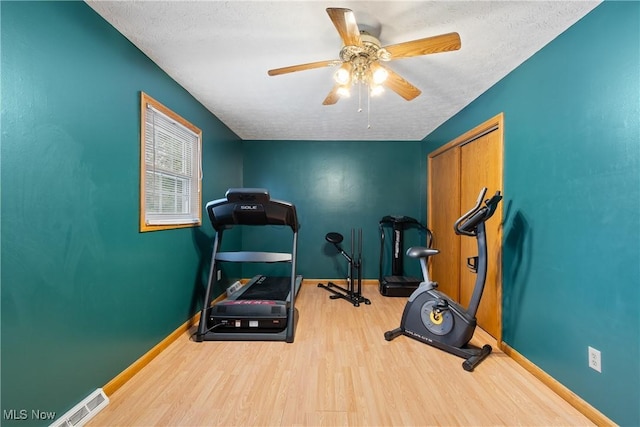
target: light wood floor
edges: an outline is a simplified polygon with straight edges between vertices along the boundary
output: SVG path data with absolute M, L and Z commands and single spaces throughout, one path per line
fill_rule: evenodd
M 90 422 L 88 426 L 346 426 L 514 425 L 537 426 L 584 426 L 593 424 L 581 414 L 507 356 L 497 350 L 487 334 L 478 330 L 472 342 L 493 344 L 494 352 L 470 374 L 461 368 L 462 359 L 403 336 L 387 343 L 383 336 L 384 332 L 399 325 L 405 299 L 381 297 L 375 286 L 364 286 L 364 293 L 373 303 L 355 308 L 344 300 L 330 300 L 328 291 L 306 283 L 300 291 L 297 304 L 300 316 L 294 343 L 272 342 L 192 342 L 187 334 L 180 338 L 110 397 L 110 404 Z

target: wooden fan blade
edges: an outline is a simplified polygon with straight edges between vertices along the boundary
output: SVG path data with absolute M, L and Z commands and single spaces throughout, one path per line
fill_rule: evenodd
M 362 43 L 360 38 L 360 34 L 354 14 L 350 9 L 342 8 L 327 8 L 326 10 L 329 16 L 337 30 L 345 46 L 360 46 Z
M 385 48 L 391 55 L 391 60 L 422 55 L 438 53 L 457 50 L 461 48 L 461 41 L 458 33 L 454 32 L 440 35 L 387 46 Z
M 329 94 L 327 96 L 323 102 L 323 105 L 333 105 L 337 103 L 340 98 L 340 97 L 337 92 L 340 86 L 336 84 Z
M 383 68 L 388 72 L 387 78 L 382 84 L 398 94 L 406 100 L 410 101 L 412 100 L 421 94 L 421 91 L 403 78 L 398 74 L 389 68 L 382 65 L 378 63 L 375 66 Z
M 276 69 L 268 70 L 268 75 L 271 76 L 279 75 L 294 72 L 300 71 L 337 65 L 343 62 L 339 60 L 327 60 L 325 61 L 321 61 L 310 63 L 295 65 Z

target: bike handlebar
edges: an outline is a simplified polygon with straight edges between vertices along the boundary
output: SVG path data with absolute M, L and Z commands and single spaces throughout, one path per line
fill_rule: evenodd
M 485 201 L 485 206 L 481 206 L 482 202 L 487 190 L 487 187 L 481 189 L 478 198 L 474 207 L 459 218 L 454 225 L 454 231 L 460 235 L 475 236 L 477 225 L 486 221 L 494 214 L 498 204 L 502 198 L 500 191 L 498 191 L 489 199 Z

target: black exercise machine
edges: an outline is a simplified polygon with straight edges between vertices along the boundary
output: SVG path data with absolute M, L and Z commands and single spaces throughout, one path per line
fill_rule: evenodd
M 477 275 L 472 296 L 466 311 L 462 306 L 445 294 L 435 289 L 437 284 L 431 281 L 428 274 L 427 263 L 428 257 L 438 254 L 439 250 L 422 247 L 411 247 L 407 252 L 408 256 L 419 258 L 424 279 L 417 290 L 410 296 L 403 313 L 400 327 L 384 333 L 385 338 L 388 342 L 400 335 L 404 335 L 466 359 L 461 366 L 467 371 L 471 371 L 491 353 L 492 349 L 489 344 L 479 348 L 469 344 L 476 327 L 476 314 L 482 295 L 487 275 L 487 246 L 485 230 L 485 223 L 494 213 L 502 197 L 499 191 L 482 206 L 482 202 L 487 190 L 483 188 L 480 193 L 475 206 L 456 221 L 454 227 L 456 234 L 473 237 L 477 239 L 478 255 L 467 259 L 467 266 Z
M 303 278 L 296 273 L 297 238 L 299 227 L 295 206 L 291 203 L 271 199 L 268 190 L 259 188 L 232 188 L 227 191 L 224 198 L 207 203 L 206 210 L 215 232 L 209 277 L 196 336 L 196 342 L 233 340 L 240 341 L 285 341 L 290 343 L 294 341 L 297 312 L 295 300 Z M 224 231 L 238 225 L 250 225 L 254 226 L 277 225 L 289 227 L 293 233 L 291 253 L 236 251 L 238 252 L 220 252 Z M 212 289 L 217 280 L 216 275 L 218 262 L 253 263 L 290 263 L 290 276 L 281 277 L 255 276 L 243 287 L 224 300 L 211 305 Z
M 371 304 L 370 300 L 362 296 L 362 284 L 361 280 L 362 270 L 362 229 L 358 229 L 358 253 L 354 255 L 354 244 L 355 230 L 351 229 L 351 255 L 348 255 L 342 248 L 340 244 L 343 240 L 342 234 L 335 232 L 330 232 L 326 234 L 325 238 L 329 243 L 333 244 L 338 251 L 348 261 L 348 267 L 347 288 L 342 287 L 332 282 L 325 284 L 319 283 L 317 286 L 325 289 L 332 293 L 330 299 L 343 299 L 348 301 L 357 307 L 363 302 L 368 305 Z
M 426 243 L 427 247 L 431 247 L 432 235 L 430 231 L 416 219 L 406 216 L 385 216 L 379 221 L 380 241 L 379 290 L 382 295 L 389 296 L 407 297 L 418 288 L 421 281 L 419 278 L 404 275 L 404 261 L 403 257 L 404 249 L 404 234 L 407 229 L 416 228 L 426 233 Z M 389 252 L 391 256 L 391 276 L 383 276 L 383 266 L 385 250 L 386 230 L 387 226 L 391 229 L 392 238 Z

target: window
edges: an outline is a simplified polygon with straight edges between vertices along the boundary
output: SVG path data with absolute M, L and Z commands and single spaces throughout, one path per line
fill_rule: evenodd
M 197 226 L 201 224 L 201 147 L 202 131 L 144 93 L 141 93 L 141 119 L 140 232 Z

